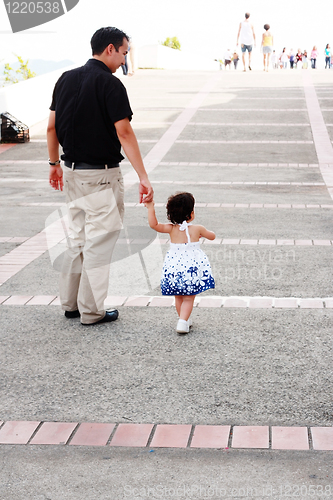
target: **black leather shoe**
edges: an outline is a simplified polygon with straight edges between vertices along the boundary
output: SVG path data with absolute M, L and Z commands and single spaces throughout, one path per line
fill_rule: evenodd
M 103 318 L 96 322 L 87 324 L 85 323 L 81 323 L 82 325 L 87 326 L 96 325 L 98 324 L 111 322 L 117 320 L 119 314 L 118 310 L 114 309 L 109 311 L 108 310 Z
M 77 309 L 76 311 L 65 311 L 65 317 L 68 318 L 76 318 L 80 317 L 80 313 Z

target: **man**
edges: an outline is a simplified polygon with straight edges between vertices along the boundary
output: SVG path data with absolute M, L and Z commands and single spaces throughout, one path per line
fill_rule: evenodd
M 252 25 L 249 21 L 250 14 L 246 12 L 244 21 L 240 23 L 237 38 L 237 47 L 239 42 L 240 37 L 242 55 L 242 59 L 244 67 L 244 71 L 246 71 L 245 54 L 248 50 L 248 60 L 249 58 L 248 67 L 251 71 L 251 57 L 253 45 L 256 46 L 255 36 L 254 29 Z
M 60 278 L 60 300 L 67 319 L 81 316 L 81 324 L 90 325 L 114 321 L 118 316 L 118 310 L 104 311 L 104 301 L 107 295 L 109 280 L 109 270 L 113 249 L 121 229 L 124 211 L 124 186 L 119 164 L 123 157 L 120 151 L 122 146 L 140 180 L 139 189 L 140 202 L 153 200 L 153 191 L 143 163 L 136 138 L 130 124 L 132 113 L 125 87 L 113 74 L 125 61 L 125 56 L 128 52 L 128 35 L 114 27 L 100 28 L 91 38 L 92 58 L 83 66 L 64 73 L 55 85 L 47 131 L 50 170 L 49 179 L 50 185 L 57 190 L 62 189 L 64 183 L 68 212 L 69 235 Z M 59 143 L 63 149 L 64 168 L 60 168 Z
M 230 69 L 231 65 L 232 55 L 229 48 L 227 50 L 224 55 L 224 61 L 225 69 Z

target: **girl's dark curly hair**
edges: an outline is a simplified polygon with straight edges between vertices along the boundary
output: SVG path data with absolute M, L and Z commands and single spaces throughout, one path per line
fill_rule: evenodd
M 181 224 L 184 220 L 189 221 L 192 213 L 194 209 L 195 200 L 192 194 L 187 192 L 181 192 L 169 197 L 167 203 L 166 207 L 167 211 L 167 216 L 169 221 L 174 224 Z

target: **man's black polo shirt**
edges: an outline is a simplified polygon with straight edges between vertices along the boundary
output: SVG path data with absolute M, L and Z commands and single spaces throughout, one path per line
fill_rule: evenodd
M 124 158 L 120 151 L 121 147 L 115 128 L 114 123 L 127 117 L 131 121 L 132 113 L 125 87 L 103 62 L 95 59 L 91 59 L 83 66 L 64 73 L 57 82 L 54 89 L 52 101 L 50 109 L 55 111 L 55 123 L 56 131 L 59 142 L 63 148 L 64 153 L 60 158 L 73 162 L 81 161 L 92 164 L 118 163 Z

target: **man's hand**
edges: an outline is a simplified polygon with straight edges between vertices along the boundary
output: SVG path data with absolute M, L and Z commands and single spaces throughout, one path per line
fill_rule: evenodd
M 49 183 L 53 189 L 58 190 L 63 190 L 63 173 L 62 169 L 59 165 L 57 166 L 50 166 L 49 177 Z
M 139 188 L 139 202 L 142 203 L 142 202 L 147 203 L 153 201 L 153 196 L 154 192 L 152 187 L 148 179 L 144 179 L 140 181 Z

